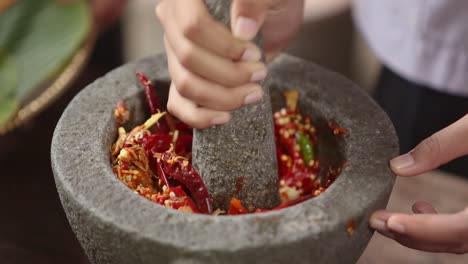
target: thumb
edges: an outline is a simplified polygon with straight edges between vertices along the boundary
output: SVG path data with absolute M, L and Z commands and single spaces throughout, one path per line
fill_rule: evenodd
M 268 9 L 268 0 L 233 0 L 231 8 L 231 26 L 233 34 L 238 38 L 249 41 L 253 39 L 257 34 L 259 30 L 265 19 L 266 13 Z
M 431 136 L 423 141 L 411 151 L 390 161 L 390 167 L 395 174 L 402 176 L 412 176 L 426 172 L 436 168 L 454 159 L 462 156 L 468 154 L 468 115 L 466 115 L 456 122 Z

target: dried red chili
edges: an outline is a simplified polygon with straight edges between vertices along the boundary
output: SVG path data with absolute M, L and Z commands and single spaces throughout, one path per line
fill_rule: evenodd
M 144 89 L 144 93 L 146 97 L 149 108 L 152 115 L 156 114 L 157 113 L 162 112 L 162 109 L 160 100 L 156 93 L 156 89 L 152 83 L 146 76 L 141 73 L 136 73 L 136 75 L 140 81 Z M 167 123 L 167 119 L 163 119 L 165 120 L 160 120 L 156 125 L 158 131 L 162 134 L 166 134 L 169 132 L 169 128 Z
M 179 182 L 183 186 L 187 188 L 191 193 L 198 205 L 198 207 L 202 213 L 212 213 L 212 202 L 210 198 L 206 187 L 202 179 L 192 166 L 187 158 L 177 155 L 172 148 L 162 154 L 155 156 L 159 158 L 163 166 L 165 173 Z
M 351 236 L 354 234 L 355 226 L 355 221 L 354 219 L 350 219 L 348 222 L 347 229 L 348 235 Z
M 236 198 L 232 198 L 230 202 L 230 206 L 227 213 L 228 215 L 232 215 L 247 214 L 248 212 L 243 206 L 240 200 Z
M 146 76 L 141 73 L 136 73 L 136 75 L 139 79 L 144 88 L 144 93 L 146 97 L 149 108 L 152 115 L 157 113 L 161 111 L 161 104 L 159 98 L 158 98 L 156 93 L 155 88 L 152 83 Z
M 337 125 L 332 121 L 330 121 L 329 120 L 328 125 L 332 130 L 333 134 L 337 136 L 341 135 L 345 135 L 348 134 L 348 131 L 342 128 Z

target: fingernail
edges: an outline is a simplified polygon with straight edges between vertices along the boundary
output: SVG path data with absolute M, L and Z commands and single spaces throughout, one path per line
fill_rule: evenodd
M 234 36 L 244 40 L 251 40 L 257 35 L 258 29 L 258 24 L 255 20 L 245 17 L 241 16 L 237 18 L 236 23 L 234 30 Z
M 404 169 L 412 166 L 415 162 L 413 156 L 409 153 L 407 153 L 391 160 L 390 163 L 391 167 L 395 168 L 396 169 Z
M 242 56 L 241 60 L 244 61 L 259 61 L 261 58 L 261 53 L 260 49 L 253 44 L 251 43 L 249 43 L 247 47 Z
M 381 232 L 388 232 L 388 230 L 385 221 L 384 221 L 380 219 L 375 218 L 371 218 L 370 221 L 370 225 L 372 228 Z
M 394 218 L 390 217 L 387 222 L 387 225 L 390 230 L 398 233 L 403 234 L 405 233 L 405 229 L 404 225 L 400 223 L 396 220 Z
M 245 97 L 244 102 L 245 105 L 251 104 L 257 102 L 261 100 L 263 96 L 263 92 L 261 91 L 255 91 Z
M 231 118 L 232 117 L 228 114 L 224 115 L 223 115 L 213 118 L 211 122 L 212 125 L 221 125 L 229 122 Z
M 265 69 L 258 71 L 252 74 L 251 81 L 253 82 L 257 82 L 261 81 L 265 79 L 267 75 L 267 70 Z

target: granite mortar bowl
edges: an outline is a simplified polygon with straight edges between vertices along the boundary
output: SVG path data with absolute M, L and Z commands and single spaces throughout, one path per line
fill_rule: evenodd
M 135 72 L 142 72 L 151 77 L 165 93 L 170 82 L 166 64 L 166 58 L 163 54 L 122 66 L 96 81 L 77 95 L 64 112 L 55 130 L 52 145 L 52 166 L 59 195 L 72 228 L 92 263 L 328 263 L 355 263 L 371 238 L 372 232 L 368 226 L 368 217 L 375 210 L 386 206 L 395 178 L 388 168 L 387 161 L 398 153 L 398 144 L 392 124 L 382 110 L 360 89 L 347 79 L 313 64 L 288 55 L 280 55 L 269 67 L 269 79 L 266 84 L 271 87 L 273 108 L 278 109 L 282 104 L 281 89 L 300 89 L 300 107 L 302 112 L 312 117 L 318 128 L 319 138 L 318 154 L 321 166 L 339 166 L 346 162 L 350 164 L 330 188 L 318 197 L 295 206 L 278 211 L 238 216 L 214 216 L 190 214 L 164 208 L 141 197 L 130 190 L 115 177 L 111 169 L 109 153 L 111 145 L 117 136 L 113 110 L 119 100 L 125 99 L 132 113 L 132 118 L 136 124 L 144 120 L 146 114 L 142 91 L 135 77 Z M 334 120 L 350 132 L 343 139 L 333 136 L 326 124 L 326 120 Z M 355 222 L 355 230 L 352 236 L 347 233 L 348 223 L 352 218 Z

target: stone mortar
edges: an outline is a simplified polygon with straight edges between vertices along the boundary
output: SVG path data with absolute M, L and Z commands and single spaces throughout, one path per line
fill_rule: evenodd
M 300 107 L 303 113 L 311 116 L 318 126 L 319 138 L 318 154 L 322 164 L 341 165 L 344 161 L 351 163 L 330 188 L 318 197 L 292 207 L 268 213 L 237 216 L 213 216 L 190 214 L 164 208 L 137 195 L 120 182 L 112 173 L 109 155 L 111 145 L 116 137 L 116 127 L 112 112 L 116 104 L 122 97 L 126 99 L 135 120 L 142 121 L 145 115 L 142 91 L 134 74 L 138 71 L 147 74 L 161 87 L 167 87 L 170 82 L 164 54 L 122 66 L 94 82 L 75 97 L 63 114 L 56 128 L 51 146 L 52 166 L 59 195 L 72 228 L 92 263 L 328 263 L 354 263 L 360 256 L 371 237 L 372 233 L 368 226 L 368 218 L 374 210 L 385 207 L 392 188 L 395 176 L 388 170 L 387 161 L 398 153 L 398 144 L 394 130 L 388 118 L 371 98 L 350 81 L 309 62 L 286 55 L 279 56 L 269 67 L 270 78 L 267 84 L 272 91 L 273 107 L 277 109 L 281 103 L 280 90 L 293 88 L 301 90 Z M 331 119 L 350 131 L 343 140 L 332 136 L 325 122 Z M 356 222 L 353 236 L 348 235 L 347 228 L 350 218 Z

